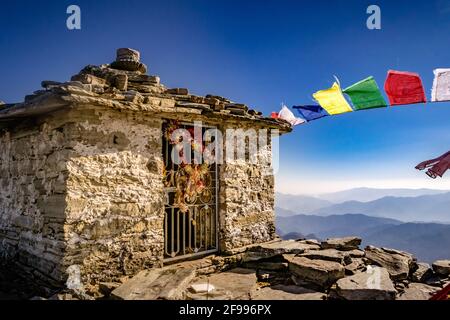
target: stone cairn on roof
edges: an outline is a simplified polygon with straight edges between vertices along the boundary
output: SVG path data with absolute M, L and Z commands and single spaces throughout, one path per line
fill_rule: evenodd
M 140 53 L 136 50 L 128 48 L 121 48 L 117 50 L 117 56 L 115 61 L 111 63 L 111 67 L 119 70 L 136 71 L 140 72 L 144 74 L 148 71 L 146 65 L 140 62 Z
M 226 98 L 217 95 L 209 94 L 202 96 L 191 94 L 187 88 L 167 88 L 160 83 L 160 77 L 147 74 L 147 66 L 140 61 L 140 51 L 128 48 L 119 48 L 116 53 L 116 60 L 109 64 L 95 65 L 89 65 L 85 67 L 77 74 L 71 77 L 71 81 L 66 82 L 42 81 L 43 90 L 39 90 L 25 97 L 25 103 L 50 92 L 60 94 L 86 96 L 114 100 L 122 103 L 149 104 L 156 98 L 164 98 L 174 100 L 175 106 L 191 109 L 200 109 L 202 113 L 210 112 L 250 119 L 261 119 L 272 122 L 289 130 L 290 125 L 283 120 L 263 117 L 261 112 L 251 109 L 244 104 L 234 102 Z

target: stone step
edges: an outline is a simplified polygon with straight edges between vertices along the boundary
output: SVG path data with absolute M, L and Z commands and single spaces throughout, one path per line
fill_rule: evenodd
M 257 279 L 255 270 L 240 268 L 236 268 L 225 272 L 214 274 L 208 277 L 203 277 L 195 280 L 190 284 L 202 284 L 207 283 L 215 288 L 209 293 L 204 292 L 199 294 L 189 293 L 186 295 L 192 299 L 200 300 L 201 299 L 208 300 L 223 299 L 244 300 L 248 300 L 253 292 L 257 289 Z
M 128 281 L 112 291 L 111 296 L 114 299 L 129 300 L 155 300 L 159 299 L 168 300 L 175 300 L 184 299 L 187 287 L 195 276 L 195 268 L 166 267 L 166 268 L 147 270 L 142 271 Z

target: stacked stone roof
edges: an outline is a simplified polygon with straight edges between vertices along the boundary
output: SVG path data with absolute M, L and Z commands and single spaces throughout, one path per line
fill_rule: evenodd
M 103 105 L 114 108 L 154 112 L 165 114 L 192 114 L 203 115 L 209 118 L 219 118 L 223 120 L 246 121 L 253 121 L 265 126 L 279 129 L 285 132 L 291 131 L 291 125 L 283 120 L 264 117 L 261 112 L 250 108 L 244 104 L 235 102 L 223 97 L 209 94 L 205 96 L 191 94 L 187 88 L 168 88 L 161 84 L 159 76 L 147 75 L 147 66 L 139 61 L 140 55 L 138 51 L 126 48 L 117 49 L 117 59 L 110 64 L 96 65 L 89 65 L 85 67 L 68 82 L 42 81 L 42 89 L 26 96 L 24 102 L 16 104 L 0 104 L 0 121 L 2 121 L 35 115 L 53 111 L 65 106 L 79 104 Z

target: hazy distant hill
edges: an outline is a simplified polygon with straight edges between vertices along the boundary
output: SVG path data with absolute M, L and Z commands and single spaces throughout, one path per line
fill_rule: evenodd
M 335 203 L 340 203 L 348 201 L 354 201 L 367 202 L 372 201 L 389 196 L 396 197 L 415 197 L 425 195 L 432 195 L 444 193 L 449 192 L 444 190 L 424 189 L 387 189 L 367 188 L 363 187 L 361 188 L 356 188 L 338 192 L 323 194 L 318 196 L 320 199 Z
M 283 193 L 276 193 L 275 200 L 275 206 L 289 210 L 286 212 L 280 212 L 279 215 L 288 215 L 293 212 L 304 213 L 309 213 L 321 208 L 333 205 L 333 203 L 329 201 L 309 196 L 295 195 L 281 194 Z
M 294 212 L 290 216 L 284 217 L 277 215 L 276 222 L 277 229 L 282 233 L 285 234 L 292 232 L 297 232 L 303 234 L 314 234 L 320 238 L 335 237 L 364 234 L 370 231 L 374 231 L 378 230 L 377 227 L 389 225 L 394 225 L 401 224 L 402 222 L 391 219 L 371 217 L 360 214 L 332 215 L 333 216 L 294 215 Z M 277 213 L 278 212 L 283 209 L 276 208 Z
M 406 222 L 422 221 L 423 222 L 450 222 L 450 192 L 446 193 L 413 197 L 391 197 L 391 196 L 368 202 L 350 201 L 321 208 L 314 211 L 313 214 L 322 215 L 335 215 L 353 213 L 358 213 L 376 217 L 387 217 L 400 220 Z

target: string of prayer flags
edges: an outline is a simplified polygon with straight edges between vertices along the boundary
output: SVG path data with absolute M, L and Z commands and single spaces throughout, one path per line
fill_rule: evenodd
M 318 91 L 312 95 L 320 105 L 324 109 L 331 115 L 341 114 L 348 112 L 352 112 L 353 110 L 346 100 L 342 93 L 341 89 L 338 83 L 334 82 L 331 88 Z
M 318 105 L 304 105 L 302 106 L 293 106 L 294 109 L 296 109 L 300 116 L 307 121 L 311 121 L 325 117 L 329 115 L 325 109 Z
M 289 110 L 287 106 L 283 105 L 281 110 L 280 110 L 278 114 L 278 118 L 282 119 L 287 121 L 293 126 L 305 123 L 306 122 L 305 119 L 298 118 Z
M 350 86 L 342 91 L 349 96 L 355 110 L 362 110 L 367 109 L 387 107 L 387 105 L 374 78 L 371 76 Z
M 446 101 L 450 101 L 450 69 L 445 69 L 441 68 L 439 69 L 435 69 L 434 72 L 435 77 L 433 83 L 432 94 L 431 92 L 433 102 Z
M 391 105 L 399 105 L 419 103 L 426 102 L 424 90 L 420 76 L 416 73 L 391 70 L 389 70 L 385 84 L 385 90 L 388 97 Z
M 349 112 L 377 108 L 384 108 L 388 105 L 374 77 L 370 76 L 342 90 L 338 79 L 336 79 L 331 88 L 320 90 L 312 95 L 319 105 L 301 105 L 293 106 L 297 111 L 301 118 L 297 118 L 284 104 L 280 113 L 272 112 L 272 118 L 282 118 L 294 125 L 315 120 L 331 115 L 336 115 Z M 389 100 L 389 105 L 403 105 L 421 103 L 427 102 L 423 85 L 419 74 L 413 72 L 389 70 L 384 85 L 385 91 Z M 435 102 L 450 101 L 450 68 L 439 68 L 434 70 L 434 80 L 431 95 L 431 102 Z M 345 95 L 347 95 L 351 105 L 347 101 Z

